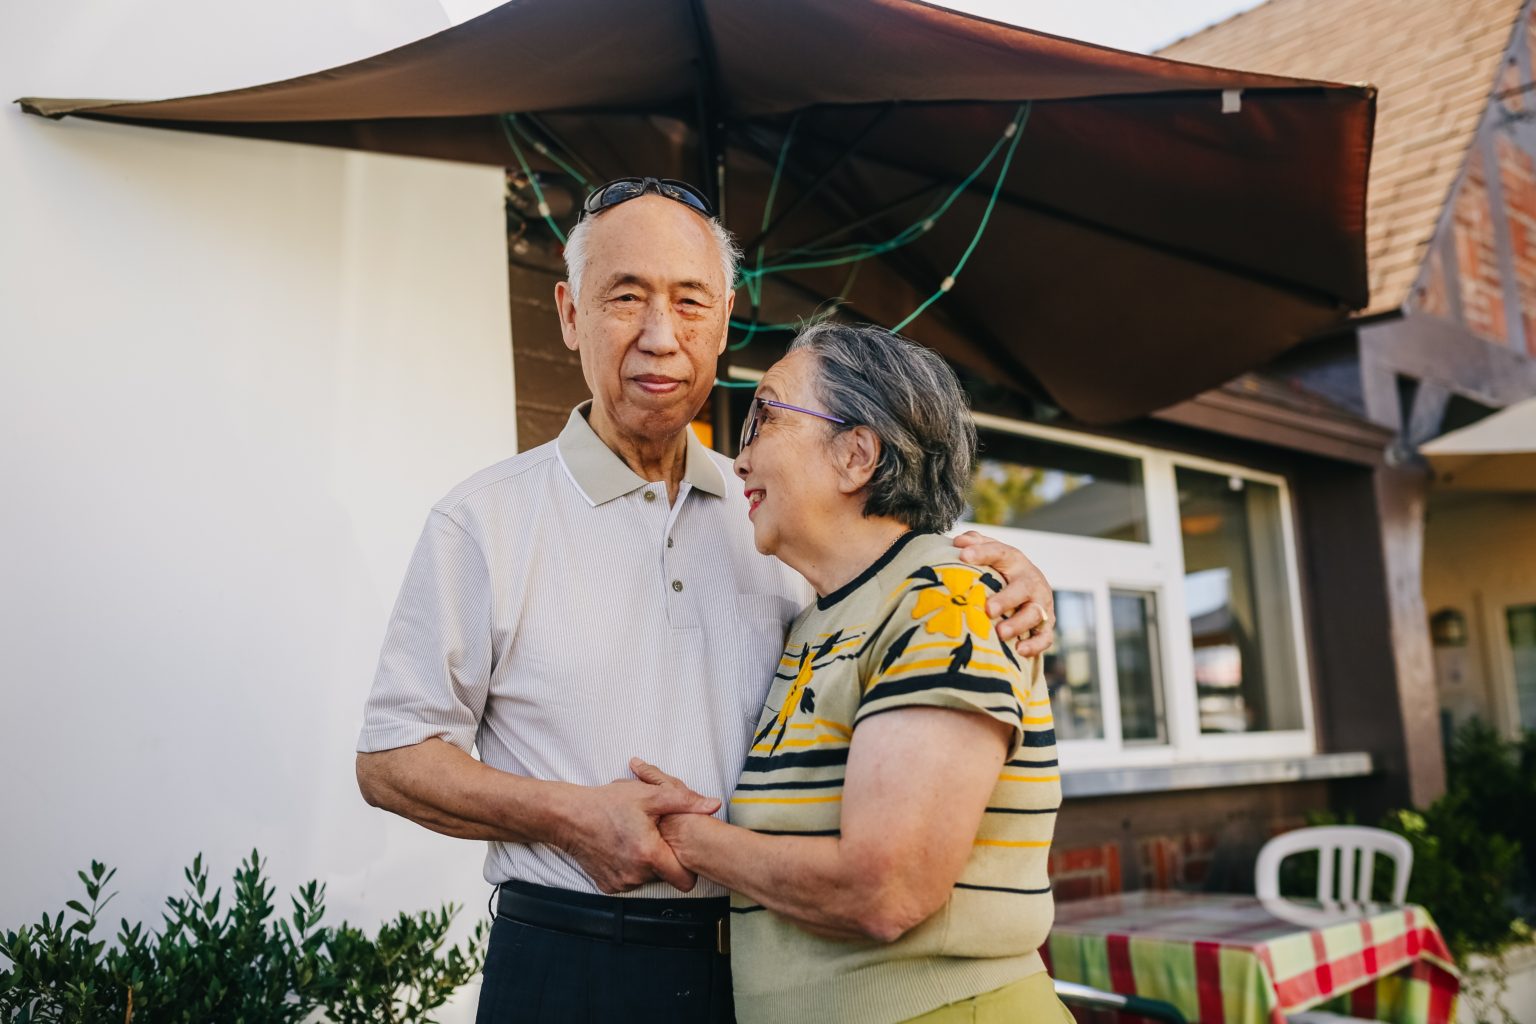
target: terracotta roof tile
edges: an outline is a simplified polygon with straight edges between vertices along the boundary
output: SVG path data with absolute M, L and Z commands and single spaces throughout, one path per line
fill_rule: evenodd
M 1379 88 L 1376 132 L 1369 189 L 1367 244 L 1372 292 L 1368 314 L 1396 308 L 1405 302 L 1500 71 L 1499 66 L 1524 0 L 1272 0 L 1168 46 L 1158 55 L 1246 70 L 1344 82 L 1369 82 Z

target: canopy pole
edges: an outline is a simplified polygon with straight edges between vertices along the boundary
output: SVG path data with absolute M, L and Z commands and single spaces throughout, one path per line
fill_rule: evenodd
M 719 89 L 718 63 L 702 0 L 689 0 L 699 55 L 695 63 L 698 74 L 697 97 L 701 186 L 722 222 L 725 218 L 725 126 Z M 712 448 L 729 456 L 730 389 L 716 386 L 712 396 Z M 720 353 L 716 368 L 716 380 L 725 380 L 729 371 L 729 348 Z M 725 285 L 729 292 L 736 282 L 728 281 Z

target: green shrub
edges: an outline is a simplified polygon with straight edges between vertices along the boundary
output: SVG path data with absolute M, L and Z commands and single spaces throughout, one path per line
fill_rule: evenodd
M 160 932 L 123 920 L 114 945 L 96 937 L 100 913 L 113 896 L 103 894 L 116 872 L 93 860 L 89 873 L 79 872 L 90 905 L 74 900 L 54 917 L 45 914 L 38 924 L 0 933 L 0 959 L 11 965 L 0 971 L 0 1020 L 13 1024 L 94 1024 L 105 1021 L 145 1024 L 296 1024 L 320 1010 L 338 1024 L 423 1022 L 482 967 L 486 925 L 482 922 L 465 945 L 443 948 L 456 908 L 448 904 L 435 913 L 402 914 L 381 926 L 374 939 L 344 922 L 335 928 L 323 927 L 324 887 L 312 881 L 297 890 L 288 917 L 274 919 L 273 887 L 264 880 L 262 859 L 254 850 L 235 872 L 231 900 L 224 902 L 221 889 L 210 890 L 200 854 L 185 872 L 188 887 L 181 897 L 168 898 Z

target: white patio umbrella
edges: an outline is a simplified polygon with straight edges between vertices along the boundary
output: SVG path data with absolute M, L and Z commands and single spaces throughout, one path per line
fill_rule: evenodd
M 1420 450 L 1429 460 L 1434 470 L 1437 487 L 1461 490 L 1511 492 L 1536 492 L 1536 398 L 1529 398 L 1467 427 L 1448 433 L 1421 446 Z

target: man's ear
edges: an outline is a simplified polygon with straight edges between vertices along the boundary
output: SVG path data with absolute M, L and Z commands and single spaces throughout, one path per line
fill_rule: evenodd
M 728 290 L 725 303 L 725 316 L 717 352 L 717 357 L 724 353 L 729 339 L 730 322 L 734 306 L 735 290 Z
M 872 478 L 878 465 L 881 453 L 881 441 L 870 427 L 859 425 L 838 435 L 839 457 L 840 493 L 853 494 L 863 489 Z
M 577 313 L 575 295 L 568 282 L 563 280 L 555 284 L 555 300 L 564 344 L 572 351 L 577 351 L 578 347 L 575 323 Z

